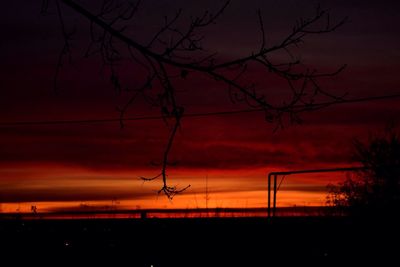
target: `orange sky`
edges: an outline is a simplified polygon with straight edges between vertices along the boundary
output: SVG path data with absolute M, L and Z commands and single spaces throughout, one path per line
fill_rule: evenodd
M 148 170 L 124 171 L 99 171 L 68 166 L 40 165 L 30 166 L 11 166 L 0 170 L 1 177 L 13 177 L 7 180 L 3 179 L 0 184 L 2 199 L 8 201 L 1 206 L 1 212 L 31 212 L 31 206 L 36 206 L 38 212 L 59 211 L 74 208 L 78 210 L 84 208 L 101 209 L 106 207 L 119 209 L 178 208 L 205 208 L 207 204 L 209 208 L 237 207 L 241 208 L 260 207 L 267 207 L 267 172 L 279 170 L 274 168 L 239 169 L 221 170 L 187 169 L 171 171 L 170 176 L 174 177 L 170 182 L 182 187 L 188 184 L 192 185 L 187 191 L 170 201 L 165 196 L 156 194 L 161 185 L 159 182 L 144 182 L 137 178 L 141 175 L 152 175 Z M 286 177 L 278 193 L 278 206 L 307 206 L 324 205 L 326 194 L 326 185 L 344 178 L 344 174 L 339 173 L 334 177 L 327 175 L 301 175 Z M 206 183 L 208 187 L 208 203 L 206 203 Z

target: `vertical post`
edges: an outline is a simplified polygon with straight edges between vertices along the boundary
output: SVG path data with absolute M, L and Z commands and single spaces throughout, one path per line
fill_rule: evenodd
M 277 174 L 274 174 L 274 180 L 273 184 L 274 188 L 273 191 L 274 189 L 273 196 L 273 217 L 275 217 L 276 213 L 276 202 L 277 186 Z
M 268 176 L 268 209 L 267 207 L 268 218 L 272 217 L 271 216 L 271 198 L 270 194 L 271 190 L 271 173 L 269 173 Z

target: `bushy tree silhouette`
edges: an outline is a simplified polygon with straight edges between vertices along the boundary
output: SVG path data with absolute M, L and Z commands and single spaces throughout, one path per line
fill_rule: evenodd
M 358 172 L 352 177 L 348 177 L 344 182 L 337 185 L 329 185 L 328 204 L 337 208 L 341 212 L 345 212 L 353 215 L 390 216 L 395 216 L 400 207 L 400 133 L 391 128 L 382 135 L 374 135 L 366 144 L 357 139 L 354 143 L 355 153 L 355 157 L 363 166 L 364 170 Z

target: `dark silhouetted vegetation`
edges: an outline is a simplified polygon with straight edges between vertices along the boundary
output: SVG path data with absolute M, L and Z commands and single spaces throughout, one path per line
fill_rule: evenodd
M 365 169 L 357 173 L 352 177 L 348 177 L 344 182 L 337 185 L 329 185 L 330 192 L 328 198 L 328 204 L 336 207 L 338 212 L 345 213 L 349 213 L 350 215 L 395 216 L 400 206 L 400 134 L 392 129 L 382 135 L 372 137 L 366 144 L 357 139 L 354 144 L 356 161 L 357 159 Z

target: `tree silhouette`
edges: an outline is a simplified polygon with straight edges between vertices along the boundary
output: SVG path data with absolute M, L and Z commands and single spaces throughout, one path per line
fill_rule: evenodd
M 366 143 L 356 140 L 354 144 L 355 150 L 355 157 L 362 165 L 364 169 L 356 174 L 354 178 L 348 177 L 345 182 L 335 185 L 330 185 L 330 193 L 328 199 L 328 204 L 332 205 L 342 211 L 348 212 L 352 215 L 371 215 L 390 216 L 396 214 L 400 207 L 400 134 L 392 129 L 381 136 L 374 136 Z
M 167 169 L 171 164 L 169 156 L 184 113 L 184 106 L 177 101 L 179 79 L 189 79 L 198 74 L 226 88 L 228 94 L 233 102 L 245 103 L 251 108 L 264 110 L 266 122 L 275 123 L 278 129 L 288 123 L 299 123 L 301 112 L 316 110 L 341 101 L 343 97 L 330 93 L 320 86 L 320 80 L 337 75 L 345 66 L 339 67 L 330 72 L 322 72 L 312 67 L 304 65 L 298 53 L 298 48 L 308 36 L 332 32 L 342 25 L 346 19 L 332 22 L 329 12 L 317 7 L 313 16 L 299 19 L 287 36 L 275 43 L 270 43 L 266 38 L 261 10 L 257 12 L 260 34 L 257 48 L 241 57 L 229 58 L 220 56 L 211 48 L 203 48 L 203 41 L 205 37 L 202 33 L 206 27 L 211 27 L 229 6 L 230 1 L 226 1 L 214 12 L 206 11 L 198 16 L 183 17 L 184 10 L 180 9 L 172 16 L 165 16 L 164 24 L 159 26 L 146 41 L 127 30 L 129 26 L 135 23 L 134 18 L 140 10 L 141 1 L 103 0 L 99 5 L 100 9 L 88 8 L 73 0 L 52 0 L 59 19 L 64 39 L 64 43 L 58 61 L 54 82 L 55 90 L 58 86 L 57 79 L 66 56 L 70 55 L 73 30 L 69 30 L 63 18 L 65 12 L 75 12 L 88 20 L 91 41 L 86 50 L 85 57 L 97 55 L 101 58 L 104 66 L 109 68 L 111 84 L 119 91 L 125 91 L 131 94 L 125 105 L 119 108 L 121 128 L 124 126 L 124 116 L 129 107 L 140 97 L 146 99 L 150 105 L 158 107 L 170 131 L 169 136 L 160 165 L 161 170 L 159 174 L 153 177 L 140 177 L 145 181 L 161 178 L 164 184 L 158 193 L 163 192 L 170 198 L 188 187 L 180 189 L 167 183 Z M 124 60 L 129 60 L 132 70 L 139 70 L 143 72 L 141 84 L 134 88 L 128 88 L 123 84 L 116 66 Z M 267 74 L 272 74 L 284 81 L 287 85 L 287 91 L 279 101 L 267 97 L 264 93 L 273 88 L 266 88 L 261 82 Z M 255 66 L 263 71 L 256 80 L 249 77 Z M 46 0 L 43 4 L 42 12 L 47 12 L 52 1 Z

